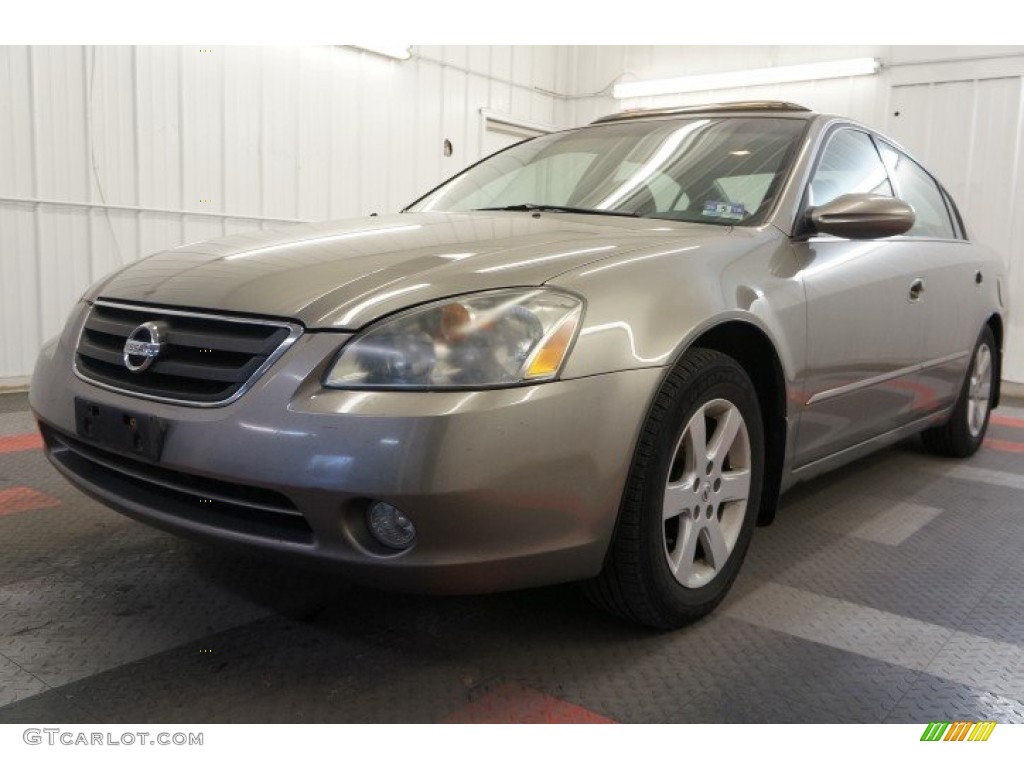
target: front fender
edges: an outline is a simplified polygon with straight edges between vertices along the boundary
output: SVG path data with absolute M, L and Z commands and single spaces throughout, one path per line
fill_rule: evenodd
M 774 345 L 788 383 L 795 384 L 802 370 L 806 346 L 806 319 L 803 284 L 798 277 L 798 265 L 786 238 L 775 229 L 739 231 L 733 236 L 699 244 L 682 243 L 678 247 L 602 263 L 564 274 L 548 283 L 578 293 L 587 299 L 587 312 L 577 342 L 562 374 L 563 378 L 575 378 L 620 370 L 670 366 L 703 334 L 717 325 L 735 320 L 755 325 Z

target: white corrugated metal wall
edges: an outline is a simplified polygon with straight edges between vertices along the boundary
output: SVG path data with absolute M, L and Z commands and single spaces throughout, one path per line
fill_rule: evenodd
M 120 265 L 163 248 L 252 228 L 394 211 L 479 156 L 484 131 L 480 108 L 539 124 L 555 125 L 566 116 L 558 94 L 565 91 L 567 49 L 547 46 L 474 46 L 416 47 L 411 61 L 397 61 L 343 47 L 67 47 L 0 47 L 0 385 L 22 382 L 30 373 L 41 341 L 57 332 L 73 302 L 92 281 Z M 450 158 L 441 151 L 445 137 L 454 145 Z
M 878 76 L 692 94 L 639 101 L 624 106 L 661 105 L 744 98 L 783 98 L 854 117 L 888 131 L 933 167 L 963 208 L 974 234 L 1009 257 L 1011 300 L 1024 307 L 1024 165 L 1021 142 L 1024 49 L 1017 47 L 584 46 L 580 47 L 445 46 L 416 48 L 413 60 L 398 62 L 344 48 L 0 47 L 0 385 L 29 375 L 40 342 L 58 330 L 71 303 L 92 280 L 121 264 L 166 247 L 244 229 L 394 210 L 479 156 L 485 135 L 481 109 L 555 127 L 580 124 L 621 107 L 609 94 L 611 82 L 875 55 L 888 66 Z M 1012 314 L 1005 376 L 1024 382 L 1024 311 Z M 453 141 L 452 157 L 441 154 L 443 138 Z
M 578 48 L 571 51 L 570 69 L 578 92 L 597 92 L 623 72 L 624 78 L 641 80 L 869 56 L 878 57 L 886 67 L 874 76 L 662 96 L 618 102 L 607 95 L 576 101 L 570 122 L 583 123 L 623 107 L 671 106 L 743 99 L 781 99 L 803 104 L 815 110 L 852 116 L 893 136 L 932 169 L 955 198 L 965 216 L 972 237 L 995 248 L 1007 260 L 1010 299 L 1017 309 L 1010 314 L 1004 378 L 1024 383 L 1024 151 L 1022 82 L 1024 78 L 1024 46 L 816 46 L 720 46 L 694 47 L 624 46 L 612 48 Z

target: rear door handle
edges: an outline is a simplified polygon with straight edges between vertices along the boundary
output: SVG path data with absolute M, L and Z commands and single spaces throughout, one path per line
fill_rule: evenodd
M 909 292 L 909 299 L 912 301 L 919 301 L 924 291 L 924 284 L 922 279 L 919 278 L 914 280 L 911 284 Z

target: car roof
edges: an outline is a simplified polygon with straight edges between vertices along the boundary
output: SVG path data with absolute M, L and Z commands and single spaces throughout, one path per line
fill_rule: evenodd
M 642 109 L 632 109 L 604 116 L 593 121 L 591 125 L 605 124 L 609 123 L 670 117 L 683 115 L 688 116 L 707 114 L 717 115 L 738 113 L 757 114 L 783 114 L 790 116 L 810 118 L 818 115 L 806 107 L 791 102 L 762 100 L 760 101 L 741 101 L 666 108 Z

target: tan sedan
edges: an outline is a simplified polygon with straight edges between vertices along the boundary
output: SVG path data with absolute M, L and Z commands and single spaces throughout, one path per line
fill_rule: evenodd
M 239 235 L 170 250 L 139 261 L 93 286 L 39 358 L 30 395 L 52 461 L 76 486 L 127 515 L 182 534 L 324 564 L 376 585 L 424 591 L 475 592 L 581 580 L 593 601 L 626 618 L 659 627 L 675 627 L 713 610 L 735 578 L 756 525 L 770 523 L 785 488 L 916 432 L 940 453 L 964 457 L 977 450 L 997 401 L 1005 309 L 1001 261 L 972 240 L 950 196 L 932 175 L 892 141 L 857 123 L 783 103 L 747 103 L 611 116 L 592 125 L 529 140 L 486 159 L 435 189 L 400 214 Z

